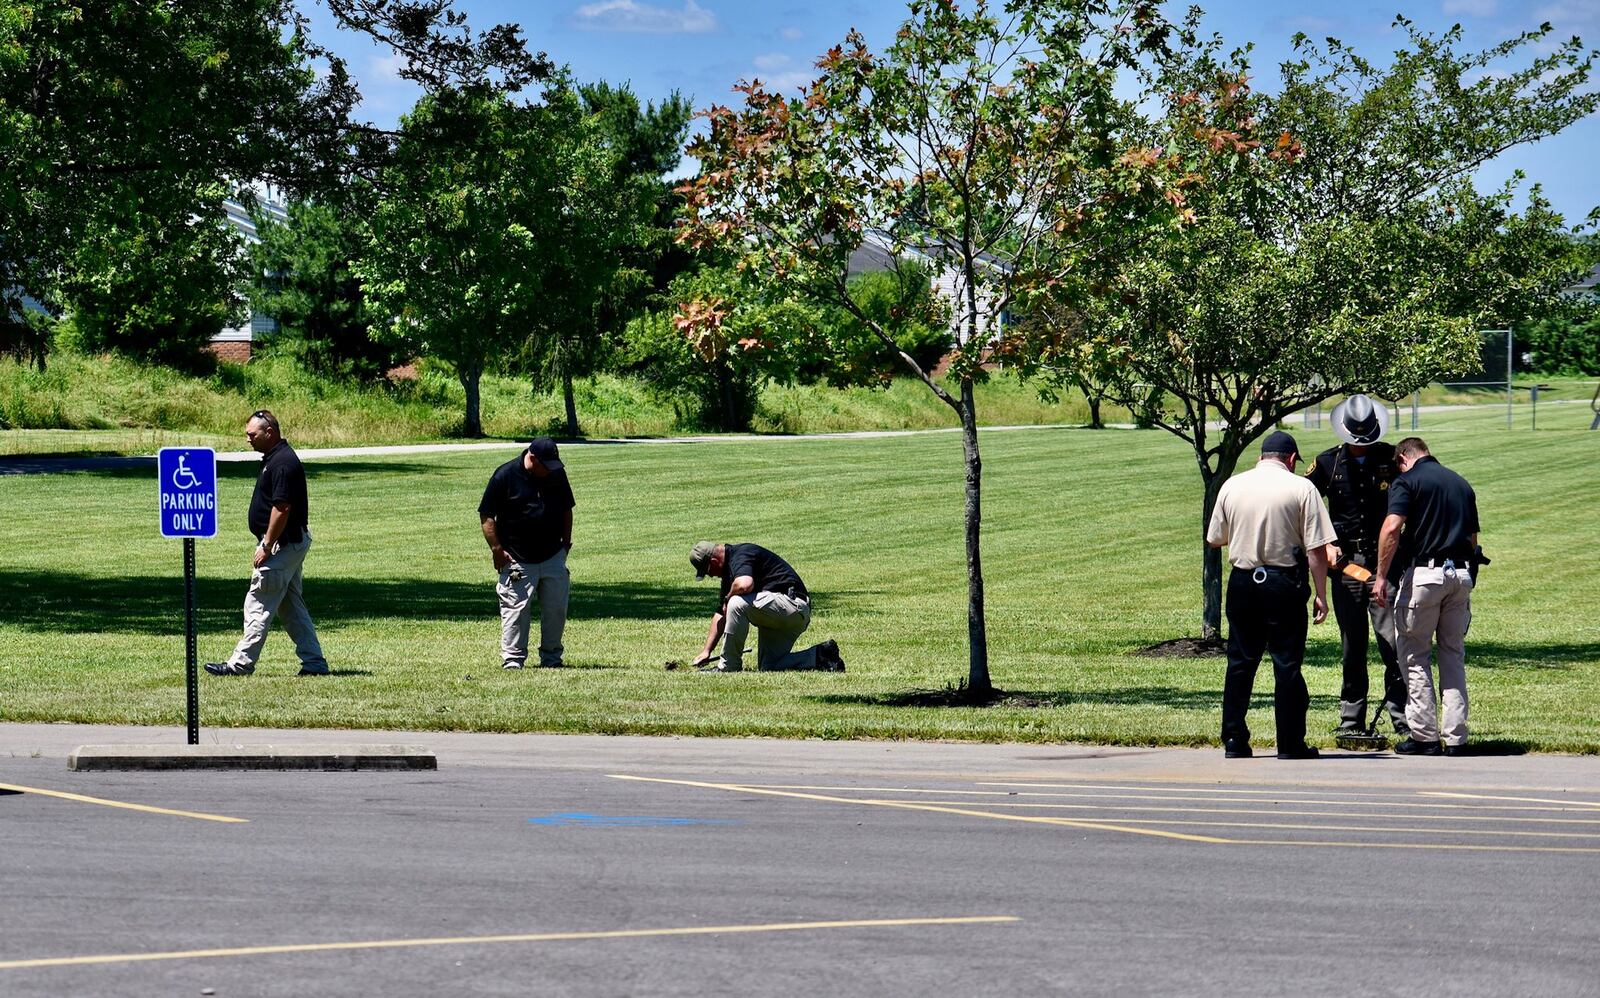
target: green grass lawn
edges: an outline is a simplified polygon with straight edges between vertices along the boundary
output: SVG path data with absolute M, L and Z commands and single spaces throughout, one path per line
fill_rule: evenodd
M 290 641 L 275 630 L 256 676 L 237 681 L 202 677 L 202 724 L 1097 742 L 1129 744 L 1215 744 L 1224 663 L 1133 658 L 1136 647 L 1196 632 L 1199 600 L 1199 480 L 1186 446 L 1161 432 L 1046 430 L 985 434 L 984 548 L 992 672 L 997 686 L 1045 701 L 1045 707 L 940 708 L 899 706 L 907 690 L 941 688 L 965 676 L 965 574 L 961 541 L 960 439 L 952 433 L 890 439 L 729 441 L 563 448 L 578 499 L 567 670 L 501 671 L 492 573 L 474 509 L 498 454 L 482 452 L 309 462 L 315 542 L 308 564 L 307 597 L 337 676 L 297 679 Z M 177 724 L 183 719 L 181 543 L 158 537 L 151 472 L 0 477 L 0 719 Z M 1588 433 L 1588 407 L 1541 407 L 1539 431 L 1503 429 L 1503 412 L 1424 413 L 1422 429 L 1438 456 L 1478 488 L 1491 565 L 1478 592 L 1468 655 L 1474 739 L 1545 750 L 1600 752 L 1600 573 L 1596 569 L 1600 433 Z M 692 579 L 686 550 L 699 537 L 763 542 L 793 561 L 817 596 L 811 639 L 838 638 L 848 673 L 704 675 L 661 668 L 697 650 L 716 592 Z M 201 659 L 222 659 L 236 640 L 252 542 L 243 526 L 254 466 L 223 465 L 221 537 L 198 542 Z M 1331 622 L 1314 629 L 1308 660 L 1313 740 L 1327 746 L 1338 698 L 1337 633 Z M 1272 740 L 1270 666 L 1260 676 L 1250 721 L 1261 744 Z M 1292 426 L 1308 453 L 1332 444 L 1331 434 Z

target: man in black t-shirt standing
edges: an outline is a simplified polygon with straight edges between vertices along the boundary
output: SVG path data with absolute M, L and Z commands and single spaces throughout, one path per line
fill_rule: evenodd
M 244 428 L 251 447 L 263 456 L 248 511 L 249 530 L 259 541 L 252 559 L 253 572 L 245 599 L 243 635 L 227 662 L 205 664 L 206 671 L 215 675 L 245 676 L 254 672 L 272 619 L 277 616 L 292 639 L 301 664 L 300 675 L 326 675 L 329 670 L 302 594 L 303 564 L 311 544 L 305 470 L 293 448 L 283 439 L 278 418 L 265 408 L 252 413 Z
M 792 651 L 797 638 L 809 625 L 812 611 L 809 592 L 797 573 L 784 559 L 760 545 L 745 543 L 730 544 L 700 541 L 691 548 L 690 561 L 698 577 L 715 576 L 722 580 L 717 610 L 713 615 L 704 648 L 692 664 L 708 672 L 741 672 L 742 656 L 751 624 L 758 629 L 758 669 L 764 671 L 791 670 L 845 671 L 836 642 L 830 639 L 799 652 Z M 725 638 L 720 663 L 709 665 L 719 638 Z
M 1388 408 L 1358 393 L 1342 401 L 1330 414 L 1335 435 L 1345 442 L 1318 455 L 1306 477 L 1327 500 L 1328 510 L 1337 535 L 1336 571 L 1332 573 L 1332 604 L 1341 634 L 1343 676 L 1337 732 L 1358 733 L 1365 731 L 1368 691 L 1369 620 L 1383 667 L 1383 701 L 1379 711 L 1386 710 L 1399 738 L 1409 734 L 1405 714 L 1407 693 L 1396 650 L 1396 627 L 1392 611 L 1371 599 L 1379 536 L 1388 508 L 1389 488 L 1399 473 L 1393 445 L 1381 441 L 1391 419 Z
M 556 443 L 546 436 L 533 440 L 519 457 L 502 465 L 491 476 L 479 506 L 481 526 L 499 576 L 497 587 L 502 621 L 501 653 L 504 669 L 522 669 L 527 658 L 532 601 L 537 598 L 540 610 L 541 634 L 538 663 L 546 668 L 563 666 L 562 638 L 567 617 L 570 587 L 566 553 L 571 549 L 574 499 Z
M 1420 437 L 1402 439 L 1396 447 L 1401 474 L 1391 486 L 1388 513 L 1380 536 L 1378 574 L 1373 598 L 1386 604 L 1392 595 L 1398 629 L 1400 658 L 1405 667 L 1409 692 L 1407 713 L 1411 736 L 1395 746 L 1396 753 L 1423 755 L 1457 754 L 1469 735 L 1464 641 L 1470 622 L 1474 575 L 1482 556 L 1478 542 L 1479 524 L 1475 493 L 1465 479 L 1436 461 Z M 1442 725 L 1437 712 L 1431 662 L 1435 638 L 1443 711 Z

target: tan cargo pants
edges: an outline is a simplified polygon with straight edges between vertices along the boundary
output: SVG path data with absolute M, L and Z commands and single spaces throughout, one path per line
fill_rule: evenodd
M 793 598 L 786 594 L 764 591 L 747 596 L 737 595 L 728 598 L 724 627 L 724 642 L 720 666 L 723 671 L 739 671 L 750 625 L 754 625 L 758 632 L 757 666 L 759 671 L 813 670 L 818 668 L 815 645 L 796 653 L 793 648 L 798 638 L 809 626 L 812 611 L 808 600 Z
M 528 656 L 533 601 L 537 599 L 540 616 L 539 664 L 550 668 L 564 664 L 562 639 L 567 618 L 570 592 L 570 574 L 567 568 L 567 550 L 561 550 L 545 561 L 536 563 L 512 562 L 502 569 L 496 586 L 502 621 L 501 651 L 503 664 L 509 667 L 520 667 Z
M 303 565 L 312 540 L 311 533 L 307 528 L 301 541 L 294 543 L 280 542 L 259 568 L 253 571 L 243 607 L 243 634 L 228 662 L 252 671 L 259 658 L 272 620 L 276 615 L 293 641 L 303 669 L 312 672 L 326 671 L 328 667 L 302 593 Z
M 1405 571 L 1395 596 L 1395 615 L 1398 632 L 1397 651 L 1406 676 L 1408 691 L 1406 718 L 1412 738 L 1423 743 L 1442 740 L 1446 746 L 1464 745 L 1468 735 L 1468 701 L 1466 683 L 1464 640 L 1470 626 L 1472 581 L 1466 568 L 1416 566 Z M 1438 676 L 1443 705 L 1442 731 L 1436 707 L 1436 693 L 1430 664 L 1436 638 Z

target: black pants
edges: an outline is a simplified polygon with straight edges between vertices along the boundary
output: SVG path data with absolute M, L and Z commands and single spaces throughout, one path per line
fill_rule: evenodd
M 1375 634 L 1379 657 L 1383 665 L 1383 685 L 1384 701 L 1397 732 L 1406 732 L 1404 716 L 1408 688 L 1399 664 L 1395 644 L 1383 628 L 1393 628 L 1392 610 L 1375 606 L 1371 600 L 1372 580 L 1361 582 L 1340 573 L 1333 578 L 1331 597 L 1332 607 L 1340 630 L 1342 655 L 1341 726 L 1365 727 L 1366 704 L 1369 690 L 1368 660 L 1370 635 Z M 1370 569 L 1375 565 L 1375 557 L 1358 555 L 1352 557 L 1354 563 Z
M 1280 751 L 1303 747 L 1309 696 L 1302 670 L 1308 623 L 1306 602 L 1311 592 L 1303 570 L 1268 569 L 1260 582 L 1254 581 L 1253 571 L 1234 568 L 1229 576 L 1226 603 L 1229 631 L 1221 731 L 1223 740 L 1247 742 L 1250 736 L 1246 718 L 1256 672 L 1264 651 L 1272 656 L 1275 682 L 1274 697 L 1277 744 Z

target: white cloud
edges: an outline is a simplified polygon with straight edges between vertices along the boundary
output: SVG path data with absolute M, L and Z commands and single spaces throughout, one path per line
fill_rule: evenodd
M 1499 0 L 1442 0 L 1442 12 L 1447 15 L 1466 15 L 1471 17 L 1486 18 L 1494 16 L 1498 12 Z
M 815 82 L 816 72 L 808 66 L 799 63 L 790 55 L 783 53 L 767 53 L 755 57 L 753 61 L 754 72 L 747 75 L 759 80 L 765 89 L 772 92 L 792 93 Z
M 573 26 L 587 30 L 656 34 L 704 34 L 717 30 L 718 24 L 715 14 L 691 0 L 685 0 L 681 10 L 630 0 L 598 0 L 580 7 L 572 15 Z
M 791 26 L 787 26 L 780 29 L 779 33 L 782 38 L 789 41 L 797 41 L 805 37 L 805 31 L 799 27 Z
M 380 125 L 394 124 L 400 115 L 410 110 L 422 92 L 416 83 L 402 78 L 398 73 L 406 64 L 405 56 L 392 52 L 368 57 L 358 77 L 362 98 L 361 107 Z

